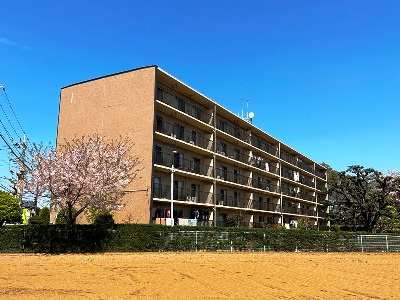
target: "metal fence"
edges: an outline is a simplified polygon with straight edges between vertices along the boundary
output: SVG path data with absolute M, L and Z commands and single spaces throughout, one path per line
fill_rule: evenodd
M 357 235 L 357 244 L 359 247 L 361 252 L 400 252 L 400 236 L 390 235 Z
M 250 232 L 246 234 L 237 234 L 233 232 L 191 231 L 179 231 L 181 232 L 169 233 L 169 240 L 173 243 L 182 243 L 186 242 L 186 251 L 225 251 L 229 252 L 242 251 L 262 252 L 271 251 L 319 252 L 400 252 L 400 236 L 390 235 L 346 235 L 333 239 L 329 235 L 321 233 L 316 235 L 310 239 L 293 239 L 285 235 L 281 237 L 278 235 L 272 237 L 265 233 L 254 236 Z

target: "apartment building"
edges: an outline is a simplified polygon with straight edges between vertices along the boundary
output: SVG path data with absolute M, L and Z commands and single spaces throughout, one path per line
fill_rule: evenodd
M 110 138 L 129 137 L 135 144 L 131 154 L 139 157 L 142 163 L 139 179 L 127 187 L 122 209 L 114 213 L 117 223 L 157 223 L 169 225 L 224 226 L 259 227 L 279 225 L 293 228 L 301 219 L 320 228 L 328 225 L 324 218 L 328 208 L 322 203 L 326 198 L 326 171 L 324 167 L 231 112 L 156 66 L 150 66 L 106 76 L 70 85 L 61 89 L 57 143 L 76 137 L 98 133 Z

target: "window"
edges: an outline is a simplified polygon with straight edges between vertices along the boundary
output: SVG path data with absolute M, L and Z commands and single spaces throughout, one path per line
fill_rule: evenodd
M 227 167 L 224 166 L 220 166 L 220 173 L 219 175 L 221 179 L 227 180 Z
M 234 170 L 234 183 L 240 183 L 240 174 L 238 170 Z
M 153 197 L 157 198 L 161 198 L 162 197 L 161 192 L 161 178 L 157 176 L 155 176 L 153 182 Z
M 182 153 L 174 153 L 174 163 L 173 161 L 174 167 L 179 168 L 185 167 L 184 166 L 184 154 Z
M 240 160 L 240 150 L 235 148 L 233 152 L 233 158 L 236 160 Z
M 227 190 L 223 189 L 221 189 L 220 192 L 220 196 L 219 203 L 217 204 L 222 205 L 226 205 L 227 201 Z
M 257 188 L 262 189 L 263 185 L 263 178 L 262 177 L 258 177 L 258 181 Z
M 223 143 L 220 143 L 220 150 L 221 154 L 226 155 L 227 151 L 227 144 Z
M 219 124 L 218 129 L 220 129 L 222 131 L 226 132 L 227 130 L 227 123 L 224 121 L 218 120 L 218 126 Z
M 199 145 L 200 143 L 201 134 L 199 132 L 193 131 L 192 132 L 191 143 L 195 145 Z
M 175 138 L 183 140 L 184 138 L 184 126 L 182 126 L 178 124 L 174 124 L 173 131 L 173 135 L 174 133 Z
M 155 164 L 163 164 L 162 153 L 162 147 L 158 145 L 156 145 L 155 148 Z
M 175 97 L 175 108 L 183 112 L 185 108 L 184 101 L 181 99 L 177 97 Z
M 242 130 L 238 128 L 235 127 L 234 130 L 234 136 L 237 138 L 241 138 L 242 134 Z
M 199 120 L 204 121 L 202 117 L 202 111 L 197 107 L 193 106 L 193 117 L 194 117 Z
M 182 181 L 174 181 L 173 194 L 173 199 L 178 200 L 187 200 L 185 199 L 184 198 L 184 182 Z
M 191 184 L 191 193 L 192 201 L 196 202 L 200 199 L 199 198 L 200 185 L 196 184 Z
M 164 133 L 163 126 L 163 118 L 158 116 L 156 118 L 156 131 L 159 132 Z
M 192 164 L 191 168 L 193 172 L 199 174 L 200 172 L 200 159 L 195 157 L 193 157 L 192 160 Z
M 235 191 L 234 194 L 234 201 L 233 206 L 239 207 L 238 202 L 239 197 L 239 193 Z

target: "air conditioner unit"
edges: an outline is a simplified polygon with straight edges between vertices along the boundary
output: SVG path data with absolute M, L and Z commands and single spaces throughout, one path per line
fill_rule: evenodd
M 224 201 L 222 200 L 220 200 L 219 203 L 219 205 L 224 205 Z
M 191 197 L 191 201 L 193 202 L 197 202 L 197 197 Z
M 191 201 L 192 197 L 188 196 L 186 197 L 186 201 Z

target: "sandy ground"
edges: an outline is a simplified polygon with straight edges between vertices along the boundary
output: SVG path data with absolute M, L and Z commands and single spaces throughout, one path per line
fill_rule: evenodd
M 260 253 L 125 253 L 73 255 L 0 255 L 0 299 L 146 299 L 400 299 L 400 254 L 386 253 L 280 253 L 273 252 Z

